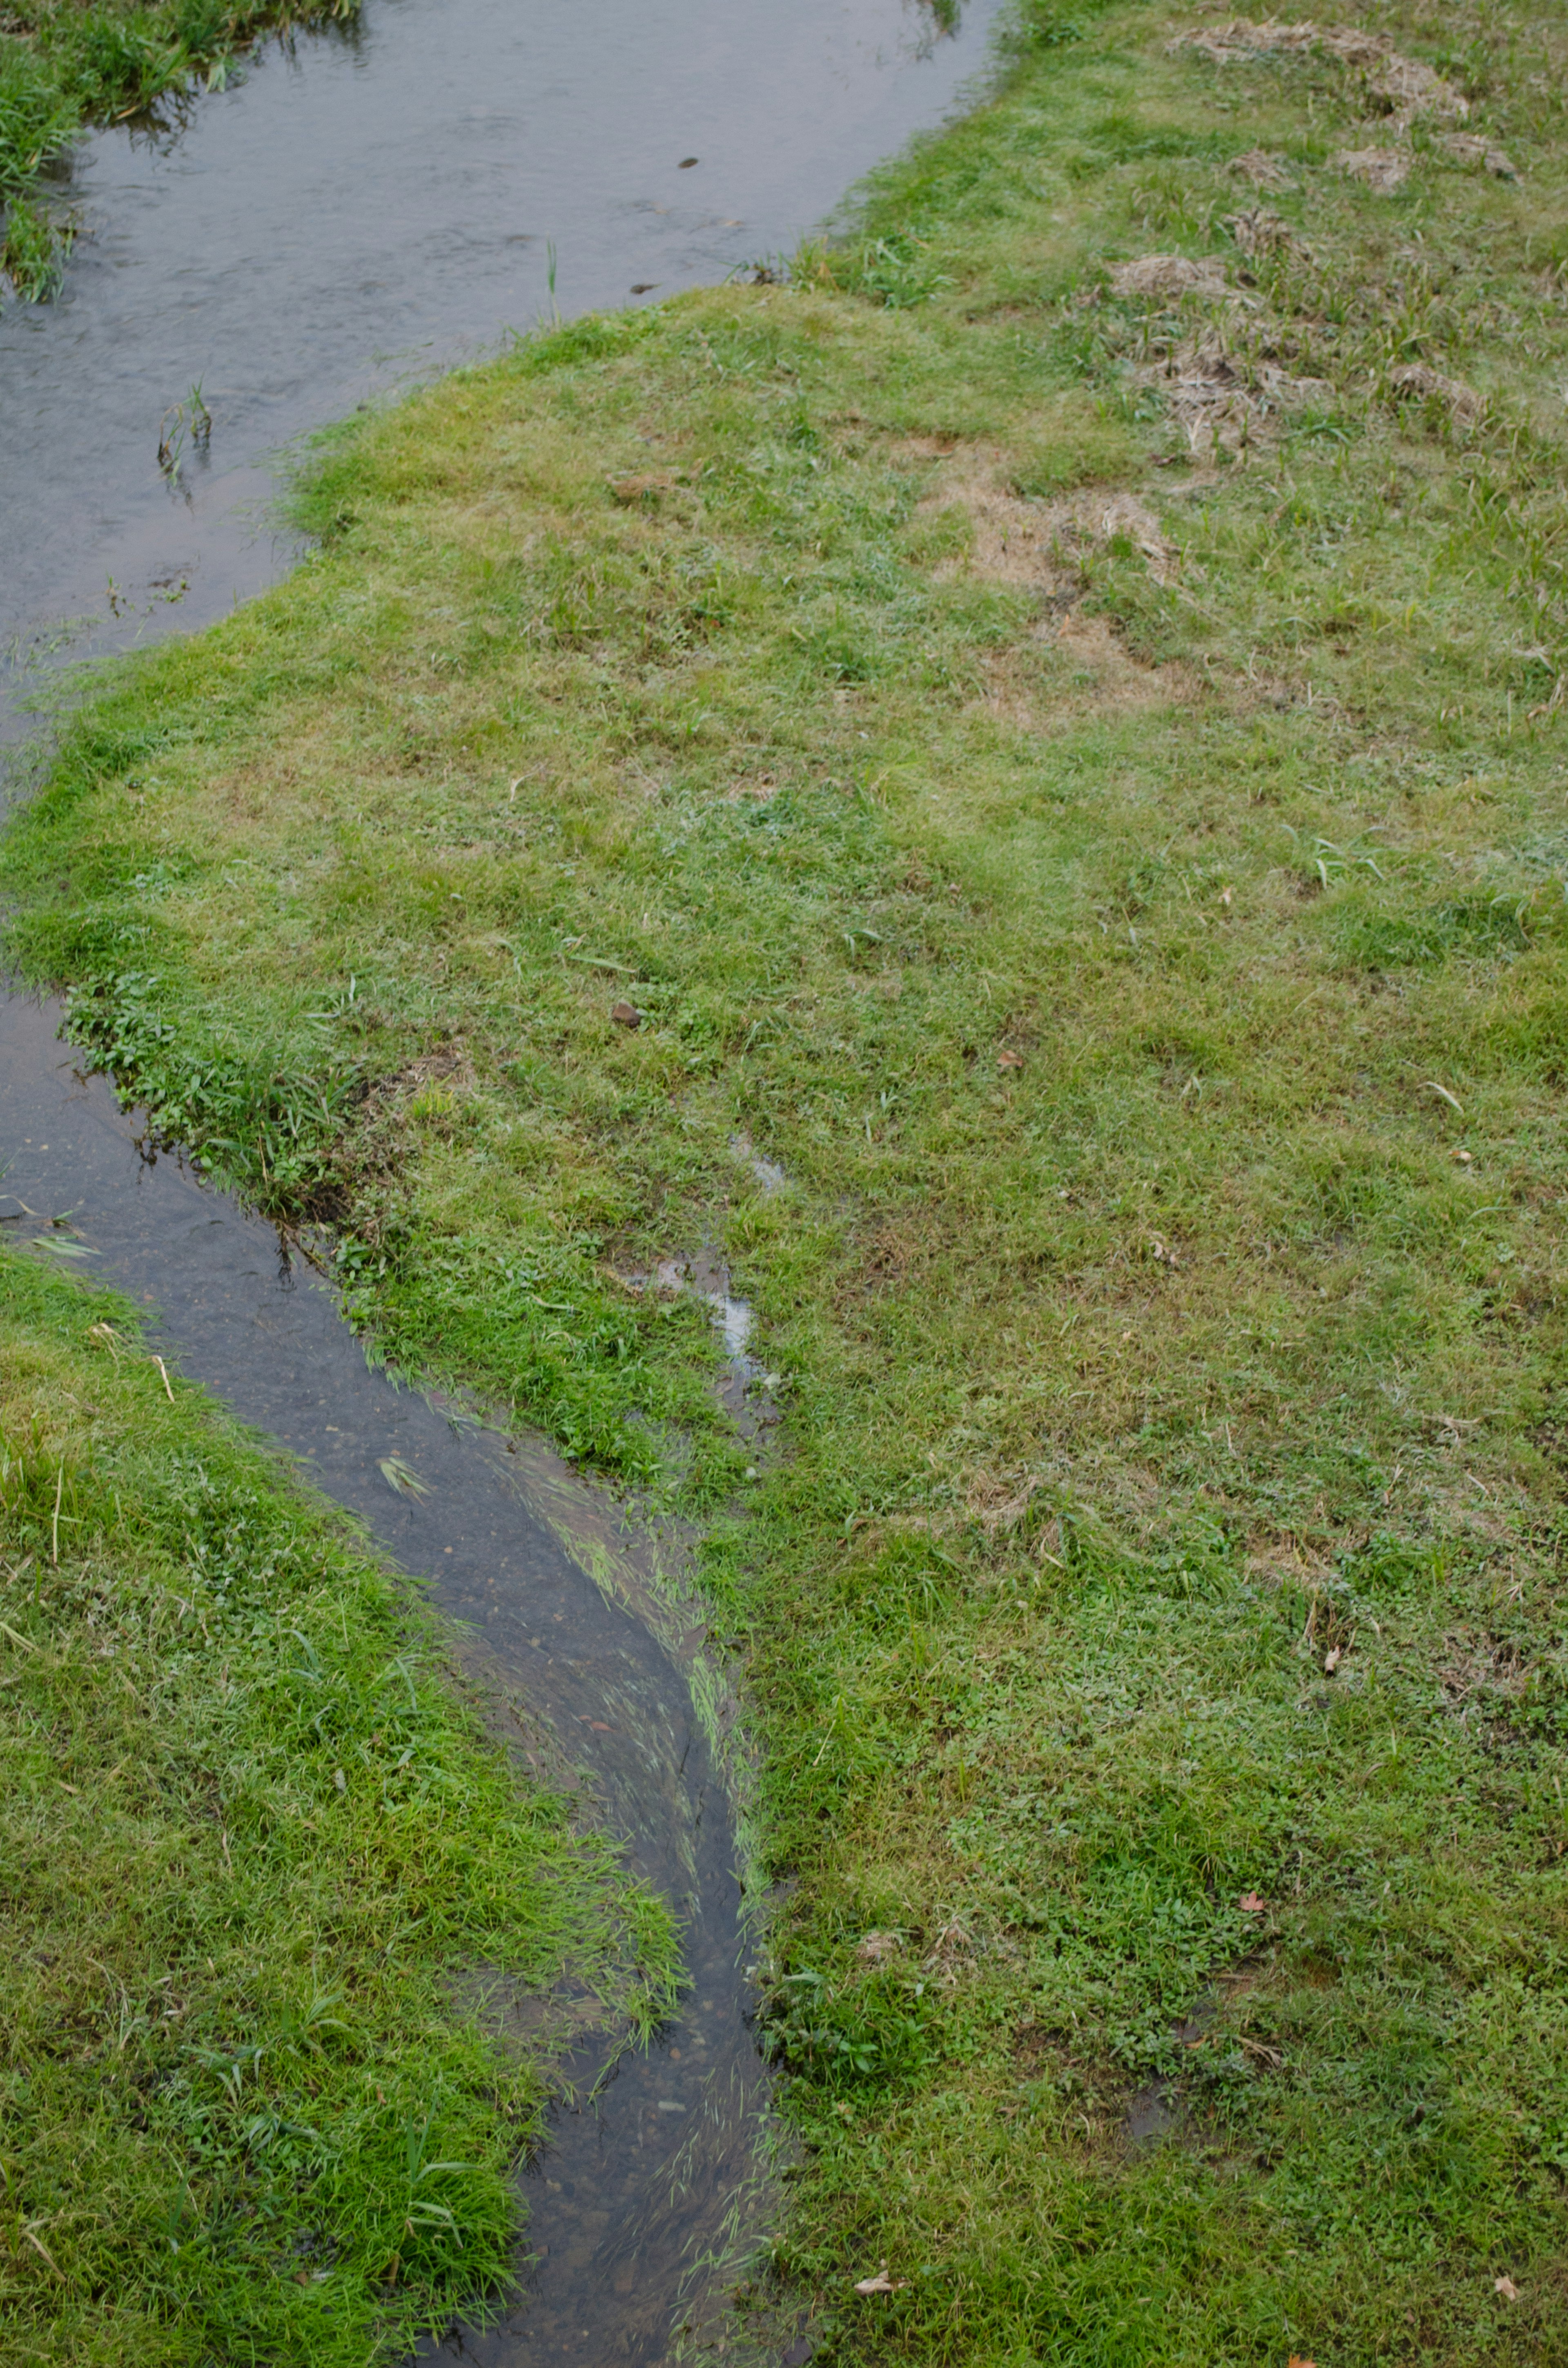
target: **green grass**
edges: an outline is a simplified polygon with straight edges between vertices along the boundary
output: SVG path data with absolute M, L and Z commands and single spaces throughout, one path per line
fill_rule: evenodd
M 1332 160 L 1398 138 L 1355 69 L 1324 51 L 1214 64 L 1147 7 L 1031 14 L 996 99 L 883 175 L 851 240 L 803 256 L 793 287 L 732 288 L 546 335 L 327 440 L 301 501 L 323 547 L 288 584 L 207 635 L 141 658 L 72 723 L 49 784 L 4 846 L 17 956 L 74 992 L 74 1026 L 227 1181 L 337 1224 L 345 1283 L 393 1356 L 474 1383 L 638 1492 L 703 1516 L 712 1621 L 746 1657 L 764 1871 L 792 1880 L 765 1966 L 768 2021 L 800 2147 L 771 2275 L 816 2297 L 826 2361 L 993 2365 L 1568 2359 L 1562 1409 L 1568 991 L 1563 46 L 1555 9 L 1400 5 L 1378 25 L 1469 94 L 1470 131 L 1507 151 L 1517 181 L 1469 167 L 1418 118 L 1403 187 L 1379 195 Z M 701 1308 L 636 1286 L 658 1257 L 708 1242 L 726 1254 L 788 1412 L 788 1453 L 763 1466 L 711 1406 L 718 1348 Z M 1116 264 L 1172 251 L 1216 261 L 1229 294 L 1117 295 Z M 1231 166 L 1261 146 L 1285 186 L 1261 196 Z M 1150 2083 L 1169 2091 L 1164 2136 L 1131 2137 Z M 737 1137 L 789 1177 L 765 1193 Z M 853 2293 L 885 2259 L 894 2292 Z
M 392 2357 L 511 2273 L 519 2218 L 508 2172 L 540 2120 L 546 2067 L 502 2054 L 461 2001 L 480 1964 L 546 1990 L 569 1970 L 619 2015 L 644 2024 L 673 1997 L 675 1939 L 665 1911 L 622 1879 L 608 1845 L 574 1835 L 564 1803 L 520 1789 L 447 1665 L 440 1633 L 352 1541 L 189 1388 L 170 1395 L 119 1304 L 8 1255 L 0 1260 L 0 2359 L 40 2363 L 357 2362 Z
M 358 13 L 358 0 L 307 0 L 298 8 L 282 0 L 15 0 L 0 21 L 0 265 L 17 294 L 35 302 L 56 293 L 73 235 L 71 218 L 37 202 L 41 182 L 86 126 L 150 116 L 161 103 L 178 99 L 199 83 L 220 89 L 233 71 L 237 56 L 268 24 L 346 20 Z

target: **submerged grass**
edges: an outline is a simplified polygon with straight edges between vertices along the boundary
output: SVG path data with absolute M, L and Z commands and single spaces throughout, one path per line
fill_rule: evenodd
M 1225 33 L 1203 13 L 1034 8 L 996 99 L 884 175 L 848 243 L 803 258 L 793 287 L 730 288 L 540 336 L 327 442 L 304 501 L 323 549 L 289 584 L 205 636 L 140 659 L 73 725 L 50 785 L 5 843 L 18 955 L 72 990 L 74 1030 L 228 1180 L 337 1221 L 346 1283 L 394 1356 L 473 1381 L 628 1484 L 707 1512 L 713 1620 L 748 1657 L 767 1866 L 793 1879 L 767 1968 L 768 2021 L 802 2146 L 773 2273 L 814 2294 L 824 2360 L 1099 2364 L 1568 2359 L 1562 1407 L 1568 616 L 1562 388 L 1568 362 L 1561 13 L 1403 0 L 1364 42 Z M 790 1441 L 771 1464 L 712 1410 L 707 1313 L 649 1284 L 660 1257 L 709 1245 L 755 1303 Z
M 540 2116 L 542 2067 L 504 2056 L 460 2004 L 463 1970 L 482 1962 L 546 1988 L 568 1971 L 603 1998 L 607 2016 L 657 2013 L 673 1995 L 676 1941 L 664 1910 L 623 1880 L 607 1846 L 576 1836 L 562 1801 L 522 1791 L 453 1681 L 437 1630 L 329 1517 L 291 1492 L 270 1462 L 137 1349 L 133 1313 L 8 1255 L 0 1269 L 0 1924 L 7 1981 L 0 2011 L 0 2357 L 10 2362 L 352 2362 L 392 2357 L 511 2274 L 518 2226 L 508 2171 Z

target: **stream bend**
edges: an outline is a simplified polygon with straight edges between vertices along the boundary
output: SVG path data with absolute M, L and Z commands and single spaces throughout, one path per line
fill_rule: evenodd
M 733 1805 L 688 1681 L 700 1631 L 685 1635 L 603 1503 L 540 1443 L 483 1431 L 372 1369 L 327 1287 L 281 1248 L 275 1229 L 196 1182 L 175 1157 L 144 1158 L 107 1076 L 84 1076 L 57 1034 L 60 1008 L 13 994 L 0 1001 L 0 1103 L 6 1117 L 1 1216 L 68 1211 L 95 1275 L 143 1306 L 153 1343 L 233 1412 L 288 1448 L 312 1484 L 357 1515 L 443 1612 L 472 1625 L 473 1674 L 515 1713 L 514 1748 L 549 1781 L 575 1773 L 638 1873 L 682 1916 L 690 1990 L 653 2048 L 623 2055 L 597 2102 L 555 2112 L 549 2145 L 522 2176 L 536 2268 L 497 2325 L 482 2332 L 460 2328 L 422 2356 L 510 2368 L 653 2368 L 666 2358 L 673 2327 L 718 2310 L 767 2200 L 757 2164 L 768 2082 L 748 2025 L 743 1907 Z M 585 2094 L 604 2059 L 602 2033 L 564 2067 Z M 492 1997 L 492 2010 L 523 2040 L 535 2001 Z M 397 1493 L 380 1470 L 393 1456 L 418 1476 L 425 1497 Z

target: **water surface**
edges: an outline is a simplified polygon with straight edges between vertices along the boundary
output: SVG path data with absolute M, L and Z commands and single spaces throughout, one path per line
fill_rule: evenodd
M 295 550 L 267 519 L 280 448 L 311 430 L 560 312 L 646 302 L 791 247 L 874 163 L 948 111 L 982 64 L 1000 0 L 967 0 L 956 32 L 942 34 L 922 0 L 369 0 L 358 26 L 267 45 L 229 89 L 201 95 L 172 134 L 118 129 L 84 142 L 62 193 L 84 226 L 60 301 L 0 315 L 0 650 L 50 651 L 63 620 L 83 620 L 76 655 L 209 620 L 277 578 Z M 199 381 L 213 420 L 208 453 L 187 448 L 177 485 L 167 484 L 156 460 L 161 426 Z

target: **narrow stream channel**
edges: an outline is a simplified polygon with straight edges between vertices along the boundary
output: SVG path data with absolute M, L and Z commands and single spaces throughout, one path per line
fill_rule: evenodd
M 791 248 L 877 161 L 944 116 L 983 65 L 1003 0 L 967 0 L 950 28 L 919 0 L 368 0 L 358 25 L 270 44 L 161 129 L 126 127 L 84 142 L 54 189 L 81 232 L 60 302 L 0 314 L 0 744 L 28 735 L 28 700 L 53 666 L 198 627 L 278 579 L 298 552 L 271 513 L 288 446 L 320 425 L 488 350 L 547 314 L 658 298 Z M 144 1305 L 163 1349 L 248 1423 L 273 1436 L 472 1633 L 474 1670 L 511 1715 L 511 1740 L 549 1779 L 579 1782 L 635 1869 L 683 1914 L 691 1991 L 656 2049 L 623 2058 L 597 2100 L 556 2112 L 547 2151 L 524 2175 L 535 2267 L 497 2327 L 457 2329 L 426 2355 L 514 2367 L 656 2368 L 719 2312 L 770 2203 L 758 2166 L 767 2083 L 747 2024 L 744 1935 L 733 1804 L 692 1694 L 699 1645 L 650 1577 L 659 1543 L 621 1536 L 615 1512 L 537 1441 L 504 1440 L 372 1370 L 328 1292 L 267 1226 L 200 1187 L 176 1159 L 144 1160 L 108 1080 L 80 1076 L 49 1006 L 0 995 L 0 1223 L 11 1239 L 68 1210 L 97 1276 Z M 727 1403 L 749 1435 L 767 1419 L 739 1310 L 699 1260 L 684 1280 L 715 1300 L 733 1351 Z M 185 448 L 173 482 L 158 467 L 159 433 L 198 383 L 212 418 L 210 446 Z M 564 2066 L 581 2094 L 601 2067 L 603 2035 Z M 804 2360 L 810 2342 L 787 2332 L 757 2358 Z M 381 1470 L 395 1456 L 427 1493 L 399 1494 Z
M 56 1034 L 59 1008 L 14 995 L 0 1000 L 0 1093 L 6 1164 L 0 1188 L 0 1227 L 19 1247 L 68 1210 L 85 1270 L 145 1307 L 155 1345 L 244 1420 L 285 1444 L 317 1486 L 361 1517 L 403 1567 L 427 1581 L 436 1604 L 473 1629 L 472 1670 L 499 1702 L 515 1704 L 515 1742 L 548 1775 L 571 1771 L 638 1872 L 684 1917 L 690 1992 L 653 2051 L 624 2055 L 597 2103 L 556 2112 L 549 2149 L 524 2178 L 536 2270 L 501 2326 L 483 2335 L 456 2331 L 434 2356 L 512 2364 L 661 2362 L 676 2321 L 721 2297 L 767 2198 L 755 2168 L 767 2078 L 747 2026 L 742 1899 L 732 1804 L 692 1702 L 689 1673 L 699 1640 L 664 1612 L 613 1510 L 536 1441 L 495 1435 L 372 1370 L 328 1291 L 267 1225 L 197 1183 L 175 1158 L 144 1159 L 106 1077 L 83 1078 Z M 588 2089 L 608 2052 L 601 2033 L 566 2071 Z M 395 1457 L 428 1493 L 398 1493 L 381 1468 Z

